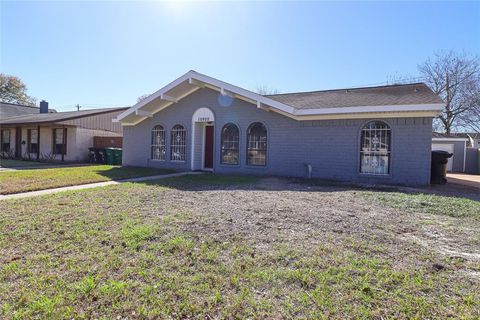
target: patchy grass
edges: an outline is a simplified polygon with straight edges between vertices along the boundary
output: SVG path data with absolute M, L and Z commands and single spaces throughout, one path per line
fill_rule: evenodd
M 416 194 L 396 192 L 366 192 L 365 194 L 368 198 L 376 200 L 385 205 L 396 208 L 408 211 L 429 213 L 434 214 L 445 215 L 453 217 L 468 217 L 480 220 L 480 202 L 464 198 L 456 197 L 451 197 L 420 193 Z
M 252 179 L 210 175 L 168 179 L 160 184 L 129 184 L 25 199 L 0 201 L 0 317 L 7 319 L 40 318 L 59 319 L 71 318 L 86 319 L 139 318 L 325 318 L 478 318 L 480 308 L 479 287 L 460 277 L 452 277 L 450 270 L 433 271 L 422 264 L 401 266 L 395 265 L 395 258 L 380 253 L 388 251 L 387 243 L 363 241 L 354 236 L 328 240 L 315 244 L 307 244 L 287 239 L 280 234 L 265 242 L 255 242 L 252 237 L 240 233 L 226 237 L 214 237 L 219 225 L 211 224 L 205 229 L 193 230 L 192 226 L 205 224 L 204 217 L 214 213 L 182 209 L 181 202 L 190 201 L 192 191 L 179 189 L 178 185 L 187 183 L 195 187 L 203 184 L 207 191 L 212 184 L 222 188 L 211 192 L 226 192 L 233 197 L 237 191 L 227 191 L 240 183 L 253 183 Z M 167 206 L 163 198 L 176 199 Z M 419 261 L 430 257 L 418 256 Z M 220 218 L 221 223 L 232 223 Z
M 28 170 L 9 171 L 0 173 L 0 194 L 8 194 L 46 189 L 98 182 L 162 174 L 170 173 L 173 171 L 150 168 L 128 167 L 123 167 L 107 165 L 96 165 L 92 166 L 86 166 Z

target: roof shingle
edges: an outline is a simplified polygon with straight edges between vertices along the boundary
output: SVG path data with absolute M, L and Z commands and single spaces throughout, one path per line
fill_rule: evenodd
M 293 107 L 297 109 L 312 109 L 331 108 L 372 106 L 395 105 L 411 105 L 444 103 L 425 83 L 413 83 L 411 84 L 391 85 L 385 86 L 331 90 L 280 94 L 270 95 L 265 96 L 269 98 Z

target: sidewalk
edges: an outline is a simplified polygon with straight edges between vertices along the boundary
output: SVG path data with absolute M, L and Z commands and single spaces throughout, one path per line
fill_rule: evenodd
M 460 184 L 466 186 L 468 186 L 480 189 L 480 175 L 465 174 L 453 173 L 448 173 L 447 175 L 447 179 L 449 183 Z
M 179 173 L 167 174 L 126 179 L 113 181 L 109 181 L 94 183 L 72 186 L 62 187 L 50 189 L 19 193 L 6 195 L 0 195 L 0 200 L 15 199 L 21 198 L 38 196 L 72 190 L 80 190 L 119 184 L 129 182 L 140 182 L 154 180 L 176 177 L 187 175 L 203 174 L 203 172 L 181 172 Z

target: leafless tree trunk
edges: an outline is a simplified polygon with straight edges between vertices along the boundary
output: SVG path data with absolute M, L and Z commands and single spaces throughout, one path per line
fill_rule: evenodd
M 442 129 L 447 133 L 451 133 L 452 129 L 464 129 L 479 130 L 480 98 L 480 60 L 478 56 L 472 57 L 462 54 L 458 54 L 454 52 L 436 54 L 433 60 L 429 58 L 424 64 L 419 66 L 419 70 L 424 77 L 427 85 L 444 100 L 446 104 L 444 109 L 438 117 Z
M 276 89 L 272 89 L 265 85 L 261 85 L 263 86 L 258 86 L 256 92 L 261 95 L 270 95 L 279 94 L 280 92 L 280 91 Z

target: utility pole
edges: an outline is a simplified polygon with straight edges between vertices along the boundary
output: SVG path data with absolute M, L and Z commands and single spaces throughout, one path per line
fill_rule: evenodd
M 76 106 L 77 110 L 78 111 L 79 111 L 81 107 L 78 103 Z

